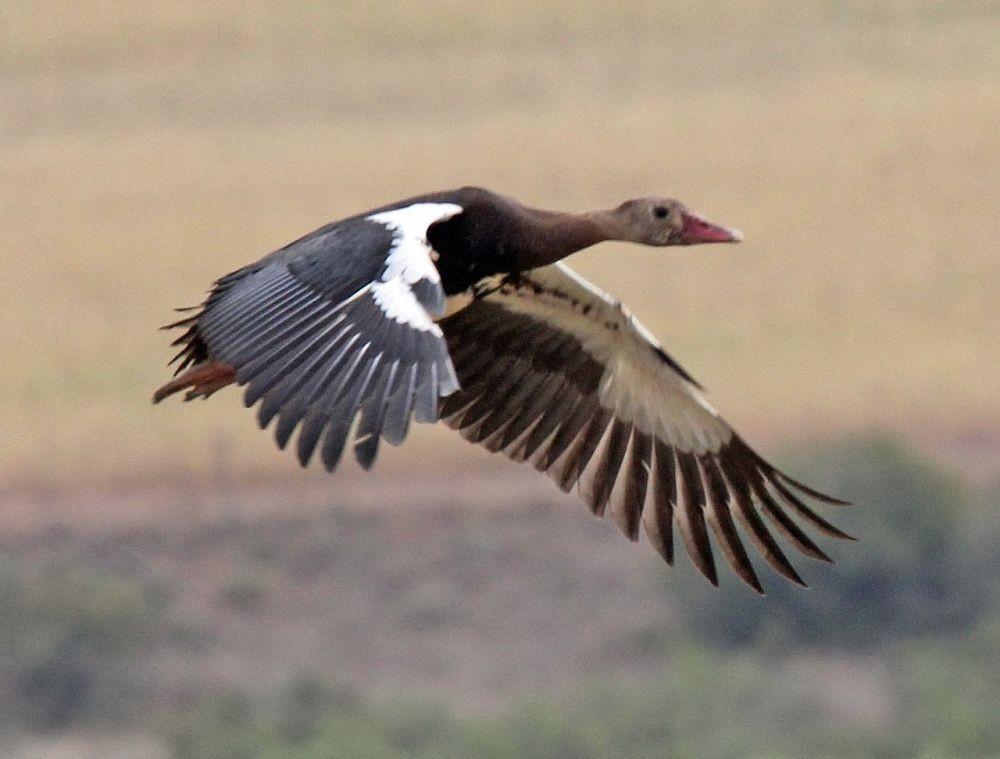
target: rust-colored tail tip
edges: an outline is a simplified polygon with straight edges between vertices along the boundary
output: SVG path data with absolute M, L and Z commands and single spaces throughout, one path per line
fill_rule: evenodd
M 166 398 L 182 390 L 190 388 L 185 400 L 190 400 L 197 397 L 207 397 L 216 391 L 234 382 L 236 376 L 235 369 L 227 364 L 215 361 L 198 365 L 179 375 L 156 390 L 152 397 L 152 403 L 157 404 Z

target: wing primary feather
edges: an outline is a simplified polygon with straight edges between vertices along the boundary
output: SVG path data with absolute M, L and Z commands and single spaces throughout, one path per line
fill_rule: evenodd
M 354 410 L 348 424 L 353 420 L 353 413 L 356 413 L 367 397 L 372 384 L 377 378 L 382 367 L 385 357 L 384 353 L 373 351 L 368 359 L 367 363 L 363 362 L 350 381 L 345 383 L 337 398 L 349 400 L 349 404 Z
M 342 312 L 314 311 L 304 316 L 301 322 L 285 331 L 275 334 L 269 341 L 253 344 L 253 354 L 244 356 L 233 355 L 233 360 L 241 362 L 240 368 L 247 380 L 263 374 L 286 362 L 296 359 L 318 340 L 323 338 L 346 318 Z
M 504 354 L 496 352 L 485 347 L 480 344 L 472 357 L 465 361 L 458 352 L 451 351 L 450 355 L 460 374 L 459 378 L 465 390 L 472 390 L 485 383 L 485 379 L 495 368 L 497 363 L 505 360 L 512 361 L 513 355 L 505 359 Z M 454 345 L 453 340 L 448 346 Z
M 551 434 L 559 420 L 549 423 L 548 419 L 562 404 L 564 398 L 573 399 L 565 392 L 569 381 L 559 376 L 553 377 L 543 374 L 538 374 L 543 380 L 532 394 L 527 397 L 525 405 L 504 429 L 502 447 L 506 447 L 531 426 L 531 432 L 522 442 L 517 452 L 521 460 L 530 458 L 539 445 Z
M 827 504 L 841 506 L 851 506 L 851 502 L 830 496 L 812 488 L 790 477 L 779 470 L 774 469 L 772 473 L 789 485 L 810 497 Z
M 287 413 L 280 415 L 275 430 L 275 440 L 280 450 L 284 450 L 295 428 L 302 417 L 302 414 Z
M 369 365 L 358 375 L 360 379 L 349 387 L 330 415 L 328 425 L 321 452 L 322 461 L 327 471 L 332 472 L 336 467 L 340 459 L 358 407 L 381 361 L 382 354 L 374 356 Z
M 753 463 L 749 461 L 745 462 L 740 458 L 736 457 L 733 464 L 742 475 L 765 514 L 778 531 L 802 553 L 815 559 L 832 564 L 832 559 L 818 547 L 815 543 L 783 509 L 774 499 L 766 487 L 762 476 Z M 732 480 L 738 480 L 740 474 L 734 473 Z
M 238 336 L 232 344 L 225 347 L 225 353 L 222 358 L 236 365 L 242 364 L 252 357 L 258 357 L 263 354 L 271 352 L 272 348 L 311 320 L 316 318 L 315 306 L 323 300 L 319 294 L 308 294 L 303 300 L 289 301 L 287 308 L 283 307 L 270 319 L 253 328 L 241 328 Z
M 402 371 L 403 380 L 389 400 L 383 432 L 383 438 L 391 445 L 400 445 L 407 435 L 415 387 L 417 364 L 411 364 Z
M 355 455 L 360 465 L 366 470 L 370 469 L 376 458 L 388 401 L 392 391 L 399 364 L 398 358 L 384 368 L 380 382 L 376 384 L 362 410 L 358 431 L 358 437 L 369 436 L 355 444 Z
M 604 514 L 626 452 L 631 432 L 631 424 L 623 422 L 616 418 L 611 423 L 609 431 L 602 442 L 600 451 L 590 470 L 590 485 L 585 496 L 592 511 L 600 516 Z
M 237 368 L 237 380 L 242 386 L 256 381 L 258 387 L 263 384 L 266 388 L 286 363 L 291 362 L 296 356 L 296 347 L 309 342 L 316 334 L 331 324 L 323 318 L 327 315 L 310 314 L 298 325 L 287 332 L 276 335 L 269 344 L 253 346 L 242 356 L 235 356 L 229 351 L 219 351 L 220 357 Z
M 421 423 L 433 423 L 437 421 L 438 396 L 438 369 L 437 364 L 432 364 L 427 367 L 423 381 L 419 385 L 415 394 L 414 409 L 414 418 Z
M 617 508 L 612 507 L 611 513 L 620 516 L 619 526 L 630 540 L 638 540 L 643 508 L 646 501 L 646 492 L 648 488 L 650 469 L 652 465 L 652 447 L 649 436 L 633 426 L 631 448 L 625 473 L 625 484 Z
M 463 429 L 471 427 L 496 411 L 498 406 L 497 399 L 504 399 L 524 378 L 527 371 L 527 363 L 513 356 L 507 356 L 490 372 L 490 377 L 493 381 L 487 391 L 480 395 L 468 410 L 464 413 L 459 426 Z
M 710 454 L 694 456 L 703 487 L 707 522 L 713 531 L 727 561 L 739 577 L 757 593 L 764 594 L 763 589 L 738 534 L 727 504 L 727 492 L 724 484 L 716 470 Z
M 301 429 L 297 445 L 297 453 L 301 465 L 306 466 L 333 411 L 337 406 L 337 399 L 341 391 L 352 377 L 371 344 L 368 343 L 356 352 L 340 377 L 336 390 L 332 392 L 327 392 L 325 396 L 317 401 L 317 405 L 309 408 Z
M 578 429 L 572 436 L 567 438 L 565 450 L 558 455 L 552 455 L 551 447 L 542 463 L 547 473 L 556 483 L 559 488 L 565 492 L 569 492 L 577 481 L 575 474 L 579 452 L 588 427 L 600 412 L 601 408 L 593 398 L 582 398 L 579 405 L 574 413 L 574 419 L 578 419 L 581 423 Z M 566 430 L 565 426 L 560 431 L 560 436 Z M 558 441 L 554 440 L 553 445 Z
M 263 268 L 226 286 L 219 279 L 214 283 L 203 306 L 203 311 L 211 310 L 220 318 L 235 318 L 244 311 L 248 301 L 260 303 L 280 300 L 286 289 L 299 287 L 299 283 L 283 265 Z M 236 287 L 242 281 L 243 287 Z M 244 319 L 248 315 L 243 313 Z
M 767 480 L 775 489 L 791 509 L 822 532 L 832 537 L 845 540 L 857 540 L 852 536 L 840 530 L 826 520 L 821 517 L 808 507 L 776 478 Z
M 315 357 L 297 372 L 287 377 L 280 383 L 265 394 L 258 415 L 261 426 L 266 427 L 272 417 L 280 411 L 281 419 L 276 430 L 276 439 L 279 443 L 279 447 L 284 447 L 283 438 L 285 443 L 295 424 L 306 412 L 320 385 L 340 362 L 353 340 L 343 344 L 344 339 L 354 326 L 349 324 L 339 331 L 322 349 L 317 351 Z
M 503 397 L 495 412 L 485 419 L 480 432 L 487 430 L 486 435 L 491 434 L 503 427 L 498 443 L 498 450 L 511 445 L 535 421 L 539 418 L 557 383 L 552 382 L 548 375 L 529 371 L 527 377 L 520 387 L 515 392 Z
M 808 587 L 783 552 L 774 537 L 768 530 L 753 504 L 749 486 L 745 481 L 734 480 L 727 471 L 725 466 L 720 464 L 718 468 L 721 476 L 730 495 L 730 500 L 737 518 L 750 536 L 757 549 L 777 572 L 791 581 L 803 587 Z
M 483 442 L 484 447 L 493 452 L 504 451 L 511 460 L 518 463 L 526 461 L 527 457 L 524 452 L 524 445 L 537 418 L 517 432 L 509 442 L 504 441 L 512 423 L 505 425 L 493 435 Z
M 300 429 L 296 451 L 301 466 L 306 467 L 310 460 L 322 434 L 327 422 L 327 414 L 314 410 L 307 413 Z
M 437 367 L 437 393 L 439 399 L 457 393 L 462 387 L 445 343 L 439 343 L 432 348 L 436 355 L 432 363 Z
M 798 524 L 787 515 L 762 483 L 758 486 L 755 482 L 752 487 L 754 493 L 768 517 L 785 538 L 791 542 L 800 552 L 812 558 L 829 563 L 833 563 L 833 559 L 822 550 L 801 528 Z
M 476 426 L 474 435 L 469 438 L 472 442 L 482 443 L 495 432 L 509 423 L 517 413 L 516 407 L 524 398 L 525 393 L 536 389 L 544 379 L 531 374 L 529 369 L 515 382 L 505 382 L 481 397 L 478 407 L 468 412 L 464 418 L 473 422 L 465 426 Z
M 350 423 L 355 409 L 348 409 L 349 403 L 348 399 L 342 399 L 337 405 L 331 416 L 330 420 L 327 424 L 320 451 L 321 460 L 326 471 L 333 472 L 337 466 L 342 455 L 350 428 Z M 346 417 L 350 411 L 352 416 Z M 347 417 L 347 423 L 342 420 Z
M 313 324 L 298 332 L 285 336 L 284 342 L 257 356 L 253 360 L 238 366 L 237 377 L 241 384 L 248 385 L 244 400 L 247 407 L 253 406 L 257 401 L 289 375 L 300 362 L 308 359 L 308 353 L 303 350 L 312 347 L 312 341 L 317 332 L 322 331 L 322 325 Z
M 542 449 L 542 445 L 551 438 L 553 442 L 557 430 L 568 421 L 574 406 L 579 399 L 578 395 L 572 391 L 571 383 L 568 378 L 563 377 L 552 383 L 552 399 L 543 407 L 541 416 L 524 445 L 524 454 L 526 458 L 532 458 L 537 450 L 543 450 L 542 454 L 537 460 L 536 468 L 543 471 L 546 467 L 546 462 L 551 445 L 546 449 Z
M 676 475 L 673 451 L 660 440 L 654 438 L 650 488 L 652 497 L 651 507 L 644 510 L 642 517 L 647 536 L 653 546 L 669 565 L 674 565 L 673 535 L 674 504 L 676 500 Z
M 629 447 L 622 469 L 624 480 L 613 494 L 611 500 L 611 515 L 623 533 L 633 541 L 638 541 L 640 523 L 645 499 L 650 462 L 650 440 L 648 435 L 633 427 Z
M 412 364 L 424 364 L 422 344 L 424 338 L 433 341 L 432 335 L 406 326 L 397 324 L 391 350 L 386 351 L 394 358 L 400 361 L 389 389 L 389 397 L 393 395 L 398 387 L 405 379 L 406 367 Z
M 442 399 L 439 413 L 441 418 L 445 420 L 449 426 L 455 429 L 462 429 L 462 420 L 465 414 L 480 397 L 479 395 L 463 390 Z
M 303 415 L 309 413 L 311 408 L 315 404 L 320 407 L 325 403 L 329 407 L 333 402 L 333 398 L 329 398 L 329 385 L 333 380 L 334 375 L 338 369 L 342 369 L 341 378 L 351 373 L 361 357 L 352 356 L 351 349 L 361 338 L 360 334 L 347 334 L 343 344 L 334 347 L 334 355 L 328 358 L 322 368 L 314 372 L 307 385 L 301 389 L 295 398 L 292 408 L 286 411 L 294 415 Z M 354 362 L 341 367 L 346 358 L 355 358 Z M 348 330 L 354 326 L 349 324 Z M 316 410 L 321 411 L 321 407 Z
M 241 333 L 247 330 L 255 330 L 268 319 L 275 309 L 284 308 L 294 308 L 298 302 L 294 299 L 284 300 L 289 293 L 301 289 L 301 285 L 285 270 L 283 276 L 269 282 L 257 283 L 257 287 L 248 287 L 242 292 L 226 291 L 217 302 L 213 303 L 211 298 L 206 302 L 204 316 L 200 324 L 207 338 L 211 338 L 231 328 L 238 323 L 241 327 Z
M 258 409 L 258 422 L 261 428 L 266 428 L 275 414 L 281 409 L 276 402 L 279 396 L 275 395 L 270 403 L 266 400 Z M 338 392 L 351 377 L 358 364 L 362 359 L 370 344 L 366 344 L 357 352 L 352 361 L 341 375 Z M 325 371 L 320 376 L 324 378 L 330 375 L 335 367 L 353 344 L 355 340 L 349 340 L 346 345 L 341 348 L 338 353 L 328 364 Z M 327 400 L 327 406 L 331 407 L 337 396 L 333 394 Z M 253 404 L 246 401 L 252 388 L 248 387 L 244 403 L 249 406 Z M 319 392 L 315 390 L 310 393 Z M 308 401 L 304 405 L 308 406 Z
M 330 332 L 345 320 L 342 314 L 317 324 L 301 335 L 289 336 L 289 343 L 296 339 L 301 341 L 298 346 L 285 345 L 275 351 L 276 355 L 263 356 L 243 367 L 244 376 L 249 385 L 246 395 L 246 401 L 250 406 L 285 380 L 289 383 L 288 391 L 281 394 L 284 399 L 306 379 L 319 358 L 324 355 L 325 347 L 317 350 L 317 345 L 330 338 Z M 300 369 L 298 380 L 289 377 L 295 369 Z M 281 399 L 278 403 L 279 407 L 285 401 Z
M 677 506 L 675 513 L 678 528 L 689 555 L 697 569 L 706 577 L 712 585 L 718 585 L 718 578 L 704 518 L 701 490 L 697 469 L 693 454 L 675 451 Z
M 579 483 L 581 475 L 586 468 L 612 418 L 610 411 L 598 405 L 598 411 L 579 435 L 576 442 L 567 453 L 565 466 L 557 482 L 564 491 Z
M 359 400 L 359 421 L 355 436 L 355 444 L 375 431 L 378 420 L 378 410 L 383 404 L 391 389 L 388 385 L 393 378 L 389 374 L 394 374 L 398 366 L 398 360 L 389 360 L 389 356 L 385 356 L 369 382 L 367 394 Z
M 366 367 L 365 362 L 372 351 L 372 342 L 366 342 L 363 346 L 359 347 L 350 358 L 349 362 L 334 383 L 328 388 L 321 398 L 321 407 L 332 412 L 342 398 L 348 396 L 361 378 Z
M 246 344 L 252 344 L 263 333 L 278 320 L 311 307 L 318 298 L 304 291 L 299 283 L 289 276 L 279 287 L 264 290 L 250 289 L 245 293 L 227 293 L 215 307 L 206 306 L 205 319 L 198 324 L 206 340 L 213 341 L 231 333 L 235 338 L 232 348 L 241 348 Z
M 577 437 L 580 431 L 595 414 L 597 403 L 592 397 L 582 396 L 577 396 L 569 413 L 566 420 L 560 425 L 541 462 L 541 466 L 547 471 L 558 460 Z
M 754 461 L 768 483 L 778 479 L 807 496 L 827 504 L 841 506 L 851 506 L 850 502 L 830 496 L 812 488 L 792 478 L 758 456 L 743 439 L 735 434 L 730 444 L 730 450 L 743 461 Z

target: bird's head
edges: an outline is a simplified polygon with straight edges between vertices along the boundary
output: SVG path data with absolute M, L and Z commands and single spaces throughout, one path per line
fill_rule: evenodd
M 706 243 L 739 242 L 744 238 L 740 231 L 712 223 L 690 210 L 681 202 L 673 199 L 654 197 L 629 199 L 611 212 L 615 220 L 615 226 L 619 230 L 618 239 L 652 246 L 687 245 Z

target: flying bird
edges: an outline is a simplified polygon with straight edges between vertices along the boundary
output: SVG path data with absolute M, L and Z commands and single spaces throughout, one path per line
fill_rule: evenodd
M 177 375 L 155 392 L 154 403 L 182 390 L 186 399 L 205 398 L 229 384 L 245 386 L 245 406 L 257 405 L 262 429 L 274 422 L 277 445 L 284 450 L 298 428 L 294 451 L 303 467 L 315 456 L 332 472 L 348 446 L 365 470 L 375 462 L 380 442 L 402 444 L 411 423 L 443 421 L 466 439 L 548 473 L 565 492 L 575 487 L 593 513 L 610 516 L 629 539 L 638 540 L 640 525 L 657 551 L 672 565 L 676 531 L 696 567 L 713 585 L 718 582 L 710 534 L 735 573 L 756 591 L 764 592 L 735 524 L 778 574 L 805 586 L 766 523 L 800 552 L 828 563 L 830 559 L 804 530 L 800 522 L 830 537 L 852 539 L 806 505 L 806 496 L 830 504 L 844 504 L 785 475 L 754 452 L 703 397 L 700 386 L 618 300 L 600 290 L 560 261 L 575 252 L 609 239 L 656 246 L 739 242 L 740 232 L 707 221 L 677 200 L 653 197 L 631 199 L 612 209 L 576 214 L 539 210 L 482 188 L 468 187 L 410 198 L 329 224 L 216 281 L 205 302 L 168 328 L 180 328 Z

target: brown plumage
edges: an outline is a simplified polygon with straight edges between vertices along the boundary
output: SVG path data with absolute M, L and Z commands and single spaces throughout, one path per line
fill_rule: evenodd
M 332 471 L 348 448 L 366 469 L 374 463 L 381 439 L 395 445 L 404 441 L 411 423 L 442 420 L 468 440 L 544 471 L 564 490 L 575 488 L 594 515 L 608 515 L 628 538 L 637 540 L 642 529 L 668 564 L 673 562 L 675 532 L 697 568 L 714 584 L 718 582 L 712 543 L 742 580 L 759 593 L 763 589 L 744 544 L 745 538 L 777 572 L 795 584 L 806 585 L 770 529 L 798 551 L 821 562 L 831 560 L 798 523 L 838 539 L 851 539 L 806 505 L 804 498 L 843 504 L 786 476 L 750 448 L 705 400 L 698 385 L 621 303 L 598 289 L 558 261 L 578 250 L 608 239 L 666 246 L 739 241 L 741 234 L 706 221 L 674 199 L 638 198 L 608 210 L 574 214 L 538 210 L 476 187 L 416 197 L 333 223 L 217 281 L 202 309 L 170 326 L 182 328 L 177 376 L 155 392 L 154 401 L 185 390 L 185 399 L 205 398 L 229 384 L 246 386 L 245 405 L 259 404 L 258 419 L 262 428 L 275 421 L 275 440 L 283 449 L 297 431 L 295 451 L 304 466 L 316 455 Z
M 164 399 L 182 390 L 190 388 L 185 396 L 185 400 L 191 400 L 198 397 L 207 398 L 215 392 L 236 381 L 236 373 L 233 367 L 222 362 L 211 361 L 206 363 L 199 364 L 183 372 L 159 388 L 153 395 L 153 402 L 158 403 Z

